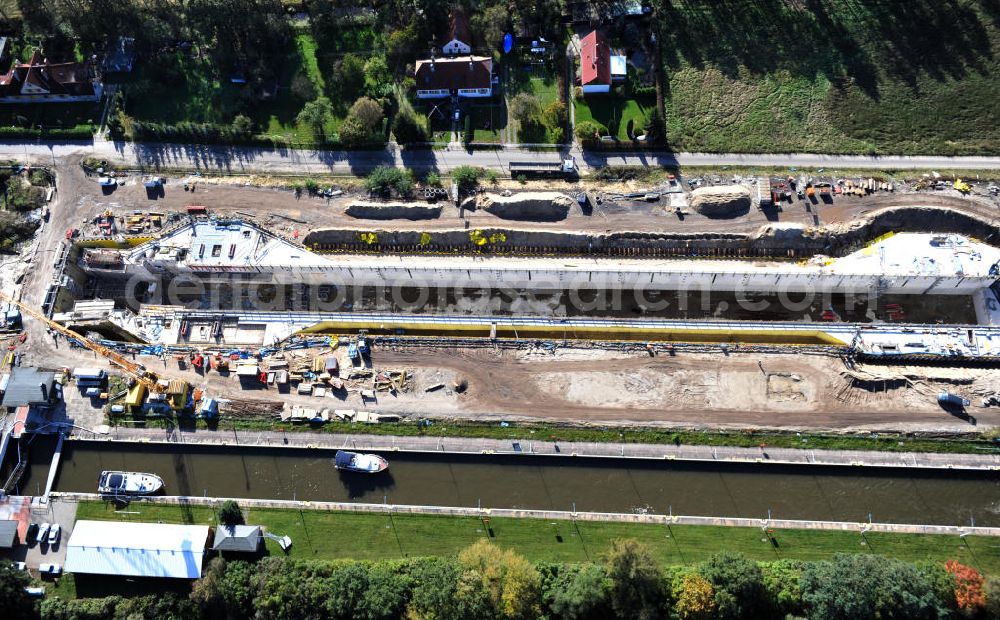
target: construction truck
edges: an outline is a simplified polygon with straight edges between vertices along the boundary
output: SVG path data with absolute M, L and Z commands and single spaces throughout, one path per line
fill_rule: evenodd
M 953 188 L 964 194 L 968 194 L 971 190 L 971 186 L 967 183 L 960 179 L 956 179 L 953 184 Z
M 510 162 L 509 167 L 511 178 L 522 175 L 527 176 L 542 176 L 571 178 L 577 176 L 577 170 L 575 162 L 575 157 L 564 157 L 557 161 L 545 162 Z

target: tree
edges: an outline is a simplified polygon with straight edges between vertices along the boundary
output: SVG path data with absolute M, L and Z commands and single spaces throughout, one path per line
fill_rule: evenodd
M 588 121 L 577 122 L 575 131 L 577 138 L 582 141 L 587 141 L 597 139 L 602 136 L 607 134 L 607 129 L 597 121 Z
M 480 585 L 487 594 L 490 605 L 498 617 L 513 619 L 536 619 L 540 612 L 540 575 L 533 565 L 522 556 L 511 550 L 498 548 L 488 541 L 482 539 L 460 552 L 458 560 L 463 570 L 459 588 Z
M 654 109 L 647 122 L 645 127 L 646 141 L 651 144 L 664 144 L 666 141 L 666 126 L 664 120 L 657 109 Z
M 481 168 L 470 166 L 460 166 L 453 169 L 451 175 L 452 180 L 457 184 L 460 191 L 465 192 L 470 191 L 477 186 L 483 172 Z
M 440 176 L 438 173 L 431 171 L 426 174 L 424 181 L 425 185 L 432 187 L 441 187 L 441 181 Z
M 513 118 L 523 125 L 537 124 L 541 116 L 541 107 L 539 99 L 530 93 L 523 92 L 514 96 L 510 102 L 510 113 Z
M 329 99 L 321 96 L 315 100 L 307 103 L 299 113 L 297 117 L 297 122 L 310 128 L 314 136 L 321 141 L 325 139 L 325 126 L 332 113 L 332 106 Z
M 476 12 L 471 19 L 472 30 L 478 35 L 479 40 L 484 48 L 492 50 L 501 48 L 504 34 L 510 29 L 511 15 L 507 5 L 503 3 L 498 3 L 489 6 L 482 10 Z
M 406 109 L 400 109 L 394 119 L 392 130 L 394 136 L 397 143 L 404 144 L 409 144 L 426 141 L 426 131 L 423 125 L 416 117 L 412 110 Z
M 551 129 L 566 127 L 568 121 L 568 110 L 567 105 L 557 100 L 549 104 L 542 112 L 542 119 L 544 124 Z
M 0 607 L 3 611 L 4 617 L 12 620 L 27 619 L 35 616 L 35 607 L 34 602 L 26 593 L 24 588 L 30 585 L 31 579 L 25 571 L 17 570 L 14 564 L 4 559 L 0 561 Z
M 253 617 L 254 613 L 254 600 L 258 592 L 260 575 L 265 575 L 269 573 L 274 563 L 284 561 L 280 558 L 263 558 L 260 562 L 252 564 L 245 561 L 231 561 L 226 563 L 226 568 L 219 589 L 225 602 L 228 617 L 234 620 Z
M 317 94 L 315 84 L 304 71 L 298 71 L 291 81 L 290 90 L 294 96 L 303 101 L 309 101 L 315 98 Z
M 761 565 L 765 586 L 772 605 L 778 616 L 799 616 L 803 615 L 800 581 L 804 563 L 796 560 L 779 560 L 774 562 L 765 563 Z
M 398 72 L 415 57 L 418 51 L 420 38 L 415 18 L 411 18 L 410 22 L 405 27 L 394 30 L 385 37 L 386 61 L 390 68 Z
M 233 133 L 244 139 L 252 137 L 253 133 L 254 125 L 250 118 L 242 114 L 238 114 L 233 120 L 231 127 Z
M 845 620 L 885 618 L 927 619 L 938 618 L 940 614 L 947 615 L 947 603 L 937 599 L 932 588 L 914 566 L 880 556 L 861 554 L 856 555 L 836 554 L 832 560 L 808 564 L 803 571 L 801 579 L 802 599 L 808 617 L 818 619 L 836 618 Z
M 339 93 L 339 98 L 345 103 L 351 100 L 347 97 L 352 97 L 362 92 L 365 84 L 365 63 L 361 58 L 353 54 L 346 54 L 335 67 L 333 85 Z
M 984 584 L 985 608 L 986 617 L 991 618 L 1000 618 L 1000 578 L 991 576 L 986 579 Z
M 977 614 L 985 608 L 986 602 L 983 590 L 984 579 L 976 569 L 962 564 L 954 560 L 948 560 L 945 564 L 946 571 L 952 575 L 955 583 L 954 595 L 959 610 L 968 615 L 973 616 Z
M 201 578 L 194 582 L 190 595 L 190 599 L 198 608 L 201 612 L 202 617 L 209 618 L 217 618 L 226 616 L 226 602 L 222 590 L 226 569 L 226 561 L 221 557 L 215 557 L 208 564 L 202 574 Z
M 358 119 L 369 132 L 373 132 L 380 128 L 384 118 L 384 114 L 382 106 L 374 100 L 368 97 L 361 97 L 355 101 L 349 111 L 349 116 Z
M 714 588 L 717 617 L 723 620 L 736 620 L 771 617 L 763 574 L 757 563 L 738 554 L 726 552 L 714 556 L 699 568 L 700 574 L 708 580 Z
M 370 173 L 365 182 L 366 188 L 372 195 L 387 196 L 393 191 L 402 196 L 407 196 L 412 192 L 413 180 L 410 171 L 388 166 L 378 166 Z
M 609 616 L 608 601 L 609 584 L 604 568 L 595 564 L 587 564 L 563 570 L 546 588 L 545 601 L 554 617 L 570 620 L 580 620 L 605 618 Z
M 674 606 L 674 611 L 681 620 L 710 620 L 714 618 L 716 607 L 715 599 L 716 593 L 711 583 L 706 579 L 697 573 L 691 572 L 678 579 L 673 588 Z
M 222 504 L 219 510 L 219 522 L 225 526 L 233 526 L 243 524 L 244 520 L 242 512 L 238 504 L 233 500 L 225 500 Z
M 664 592 L 661 573 L 658 564 L 647 547 L 632 539 L 617 539 L 612 541 L 611 546 L 605 557 L 605 564 L 610 584 L 610 599 L 612 608 L 618 617 L 644 620 L 659 617 L 664 598 Z
M 369 58 L 364 65 L 364 74 L 365 92 L 372 97 L 384 97 L 388 95 L 391 90 L 393 82 L 392 74 L 389 69 L 385 57 L 380 55 L 376 55 Z

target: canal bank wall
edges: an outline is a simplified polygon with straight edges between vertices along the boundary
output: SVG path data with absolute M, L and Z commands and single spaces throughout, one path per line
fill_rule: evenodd
M 854 531 L 863 536 L 868 533 L 907 534 L 1000 537 L 1000 527 L 907 524 L 761 518 L 713 517 L 665 514 L 584 512 L 547 510 L 456 507 L 366 503 L 247 499 L 239 500 L 241 507 L 253 509 L 302 510 L 397 515 L 410 514 L 449 517 L 544 519 L 626 523 L 670 526 L 675 525 L 757 528 L 764 530 L 791 529 L 829 531 Z M 151 504 L 216 507 L 229 498 L 185 496 L 136 497 L 133 501 Z M 103 501 L 99 494 L 54 492 L 49 497 L 54 502 Z
M 204 445 L 213 446 L 345 450 L 387 453 L 406 452 L 435 454 L 524 455 L 570 458 L 577 457 L 634 460 L 669 460 L 699 462 L 852 467 L 943 469 L 978 471 L 1000 471 L 1000 452 L 979 454 L 896 452 L 808 449 L 808 438 L 804 438 L 803 448 L 778 448 L 765 445 L 754 448 L 723 446 L 629 443 L 565 442 L 549 438 L 506 439 L 352 434 L 351 435 L 300 431 L 243 431 L 235 429 L 211 431 L 187 431 L 176 429 L 137 429 L 116 427 L 107 435 L 77 433 L 70 439 L 82 441 Z

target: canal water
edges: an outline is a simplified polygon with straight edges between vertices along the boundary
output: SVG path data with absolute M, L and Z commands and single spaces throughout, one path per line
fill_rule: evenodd
M 512 455 L 464 455 L 385 453 L 391 464 L 389 471 L 375 476 L 336 471 L 332 464 L 334 451 L 271 448 L 125 444 L 101 442 L 66 441 L 56 491 L 95 492 L 99 472 L 109 469 L 154 472 L 164 478 L 168 495 L 262 498 L 505 508 L 624 512 L 648 510 L 658 513 L 738 517 L 766 517 L 769 509 L 775 518 L 831 520 L 857 522 L 872 519 L 879 522 L 958 525 L 1000 526 L 1000 476 L 995 472 L 874 468 L 703 463 Z M 40 439 L 31 448 L 31 465 L 21 484 L 22 493 L 31 494 L 45 484 L 52 444 Z

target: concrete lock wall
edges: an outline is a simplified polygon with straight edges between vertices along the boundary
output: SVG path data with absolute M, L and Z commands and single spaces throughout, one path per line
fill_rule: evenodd
M 293 268 L 244 273 L 185 273 L 185 277 L 205 285 L 232 284 L 235 276 L 240 282 L 277 285 L 296 284 L 346 286 L 401 286 L 431 288 L 444 287 L 547 290 L 574 289 L 626 289 L 749 292 L 830 293 L 867 293 L 872 292 L 904 294 L 968 295 L 992 285 L 994 277 L 943 277 L 928 275 L 886 277 L 876 274 L 832 274 L 781 264 L 742 271 L 740 263 L 709 264 L 700 272 L 692 262 L 650 261 L 648 265 L 633 261 L 623 265 L 610 260 L 604 261 L 583 260 L 577 264 L 566 263 L 565 259 L 459 258 L 452 260 L 407 258 L 398 265 L 384 264 L 398 259 L 352 257 L 349 263 L 336 265 L 337 257 L 331 257 L 330 267 Z

